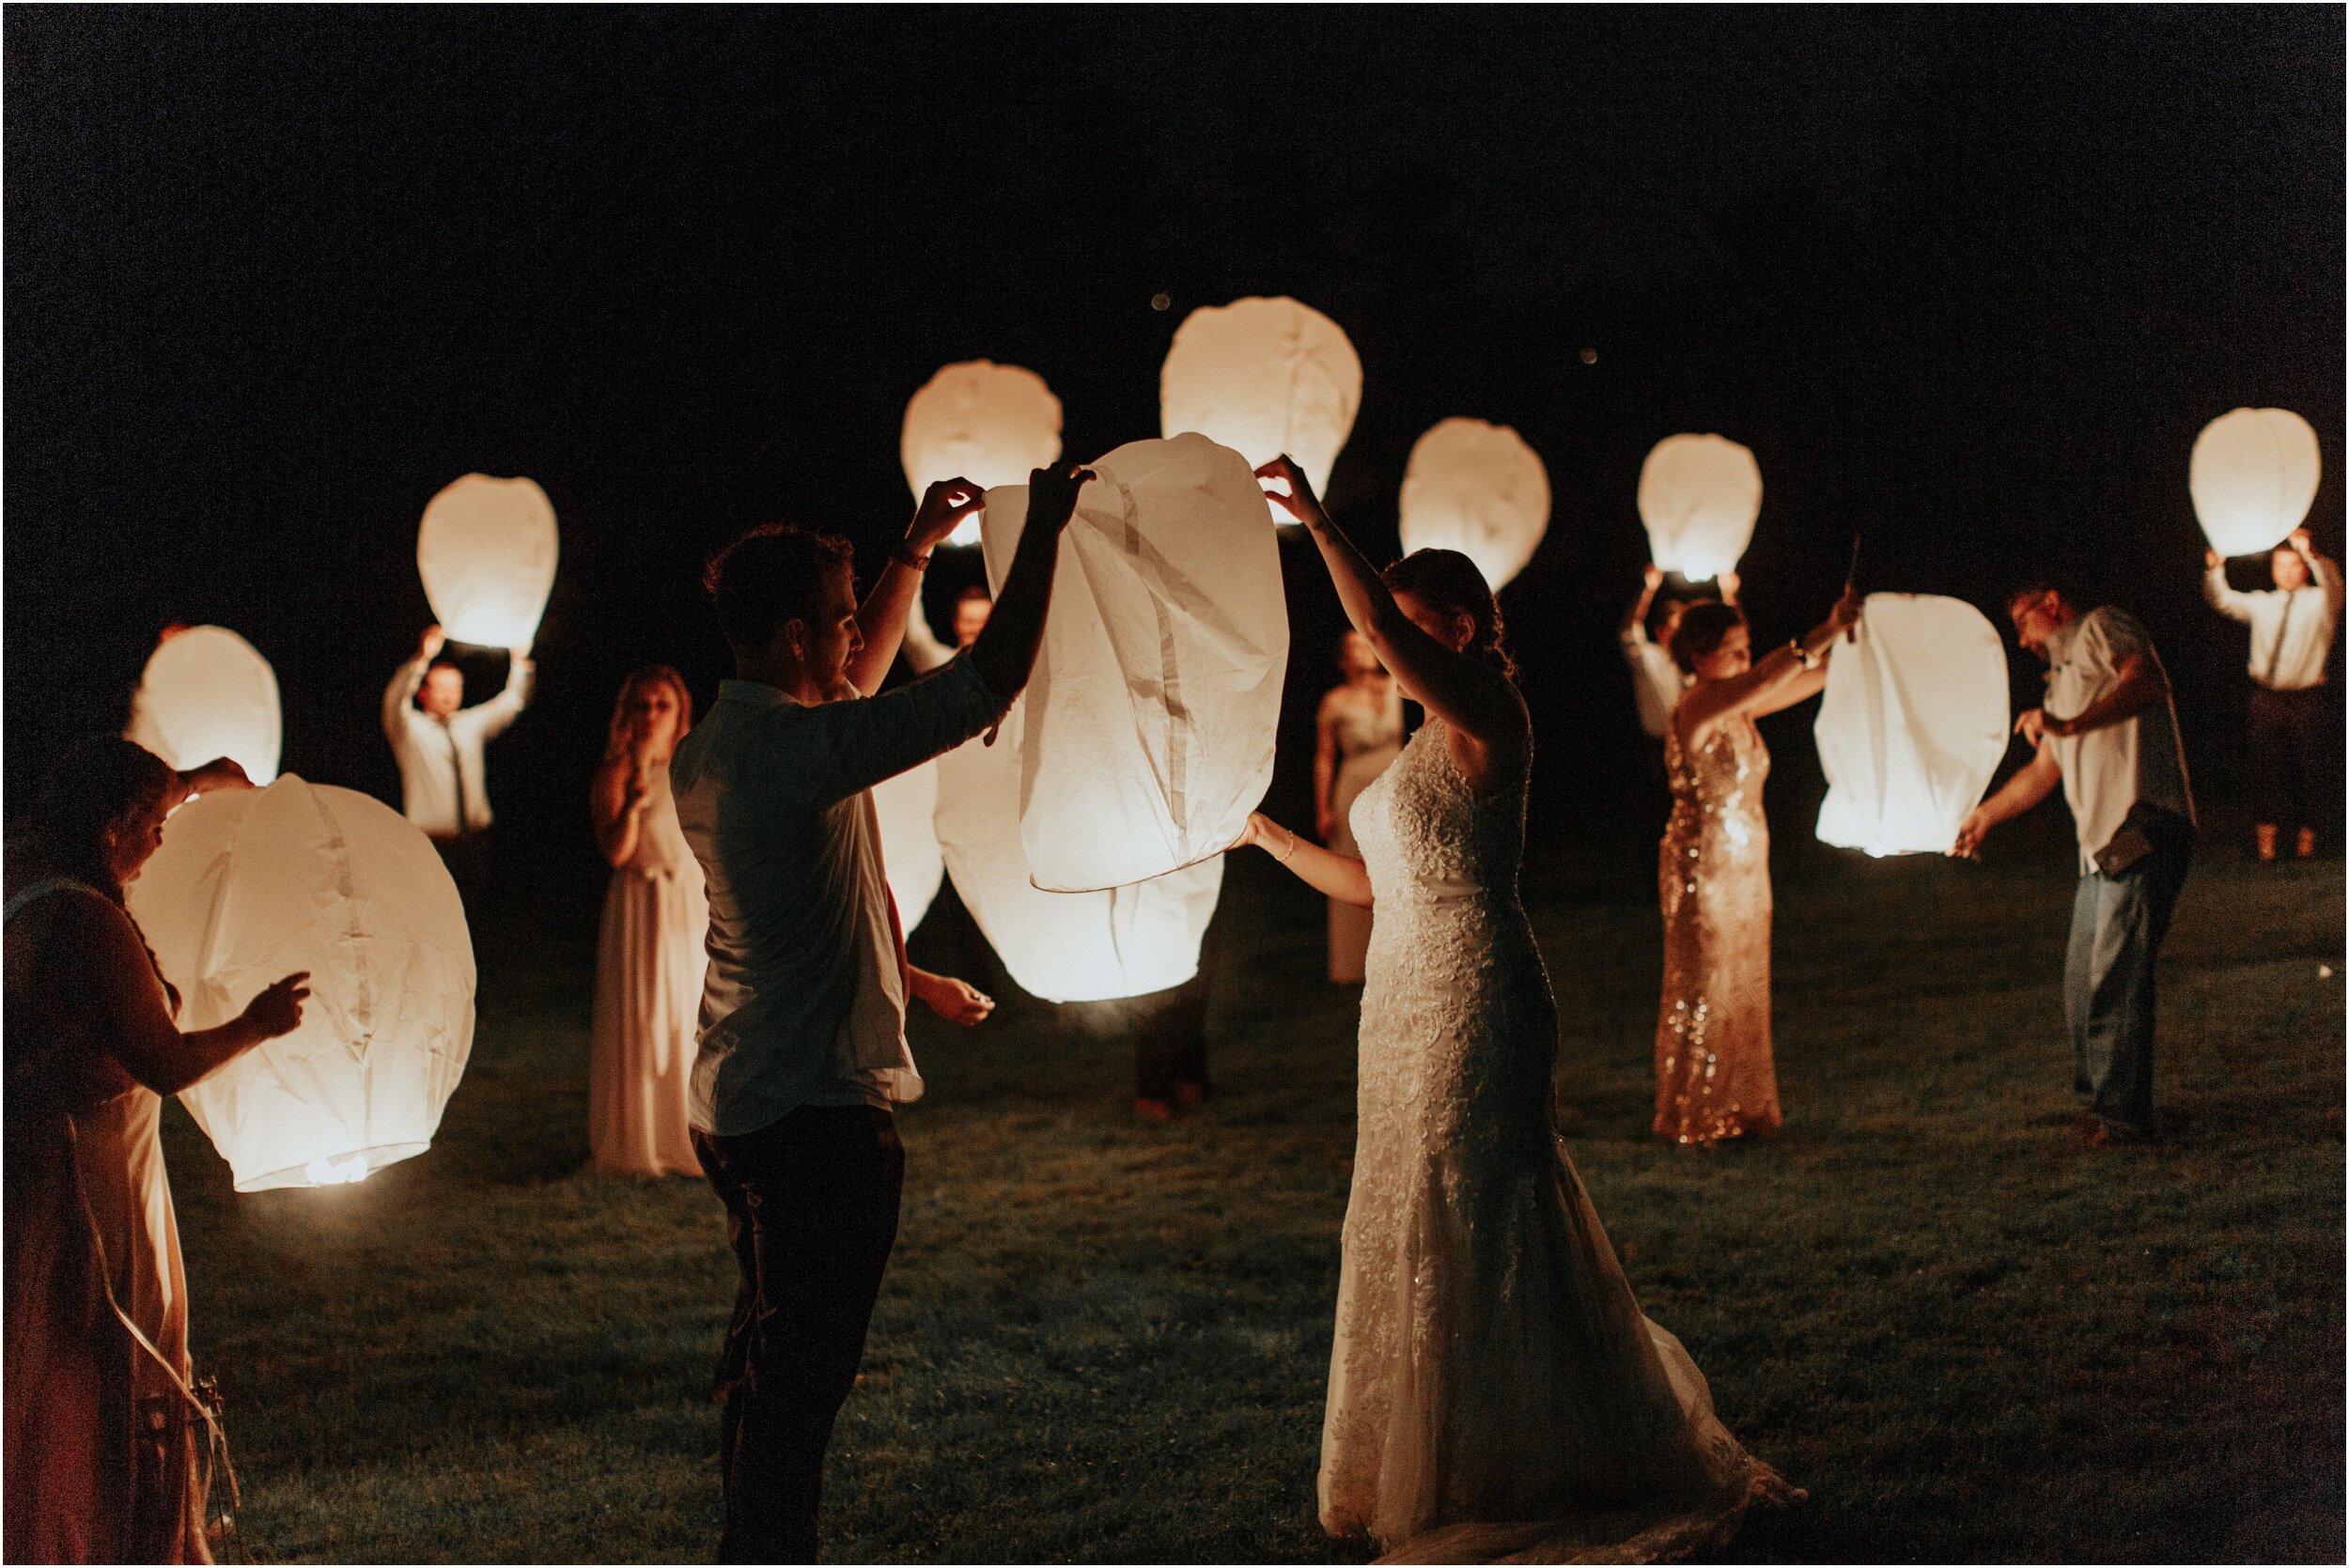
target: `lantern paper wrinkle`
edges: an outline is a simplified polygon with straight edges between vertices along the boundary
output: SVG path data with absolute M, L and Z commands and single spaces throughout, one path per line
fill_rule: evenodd
M 1026 483 L 1033 470 L 1053 463 L 1061 454 L 1062 406 L 1041 377 L 1022 367 L 981 360 L 943 365 L 907 403 L 901 432 L 901 461 L 917 501 L 932 483 L 960 476 L 984 489 Z M 978 520 L 973 515 L 957 525 L 947 542 L 966 547 L 979 542 Z
M 1361 396 L 1362 376 L 1360 358 L 1343 331 L 1327 317 L 1291 298 L 1251 297 L 1193 311 L 1176 331 L 1161 371 L 1161 435 L 1197 433 L 1240 453 L 1252 469 L 1285 453 L 1299 464 L 1317 491 L 1326 491 L 1331 468 L 1351 432 Z M 1292 520 L 1268 502 L 1266 505 L 1280 521 Z
M 1657 442 L 1641 465 L 1637 504 L 1649 536 L 1652 563 L 1692 581 L 1708 581 L 1735 569 L 1750 541 L 1764 494 L 1761 474 L 1750 449 L 1719 435 L 1678 434 Z
M 2188 486 L 2199 520 L 2213 549 L 2224 557 L 2258 554 L 2273 550 L 2305 520 L 2321 481 L 2321 449 L 2315 433 L 2304 418 L 2287 409 L 2238 408 L 2216 419 L 2199 434 L 2191 453 Z
M 350 1180 L 427 1149 L 469 1055 L 474 1021 L 474 960 L 461 904 L 447 872 L 423 832 L 371 797 L 287 775 L 263 791 L 211 792 L 173 815 L 158 850 L 129 890 L 129 901 L 163 971 L 183 993 L 180 1029 L 206 1030 L 235 1018 L 260 990 L 294 970 L 309 970 L 311 994 L 299 1030 L 249 1050 L 180 1095 L 226 1159 L 240 1191 Z
M 500 479 L 475 473 L 462 476 L 437 493 L 425 509 L 417 542 L 418 570 L 436 618 L 452 642 L 526 651 L 533 644 L 555 577 L 559 550 L 555 513 L 540 487 L 528 478 Z
M 1219 855 L 1237 838 L 1270 781 L 1289 635 L 1278 548 L 1245 458 L 1197 434 L 1122 445 L 1092 465 L 1099 478 L 1083 486 L 1066 533 L 1040 651 L 1024 694 L 1019 808 L 1021 836 L 1034 884 L 1050 892 L 1087 892 L 1141 882 Z M 1026 519 L 1026 489 L 1012 486 L 988 492 L 982 535 L 990 576 L 999 591 Z
M 1074 893 L 1044 892 L 1034 885 L 1021 840 L 1019 815 L 1020 749 L 1028 698 L 1021 696 L 1007 712 L 992 747 L 977 737 L 938 759 L 939 787 L 936 827 L 947 869 L 961 898 L 1013 980 L 1036 997 L 1054 1002 L 1097 1001 L 1144 995 L 1183 984 L 1196 974 L 1200 943 L 1220 894 L 1223 861 L 1219 857 L 1133 886 Z
M 149 657 L 134 697 L 126 737 L 180 770 L 191 769 L 224 756 L 236 760 L 255 784 L 267 784 L 277 776 L 282 737 L 279 689 L 272 667 L 247 641 L 227 629 L 208 625 L 187 629 L 163 641 Z
M 923 921 L 945 873 L 935 824 L 940 780 L 936 758 L 874 785 L 871 790 L 880 836 L 886 878 L 897 908 L 901 930 L 909 934 Z
M 1551 492 L 1542 459 L 1514 428 L 1472 419 L 1449 417 L 1423 433 L 1412 446 L 1399 497 L 1400 541 L 1405 554 L 1430 548 L 1450 549 L 1469 556 L 1495 592 L 1523 569 L 1544 536 L 1551 509 Z
M 2003 646 L 1993 624 L 1969 603 L 1937 596 L 1868 595 L 1855 642 L 1836 646 L 1813 731 L 1828 788 L 1815 829 L 1820 842 L 1878 855 L 1949 852 L 1960 825 L 1986 789 L 2008 745 L 2008 673 Z

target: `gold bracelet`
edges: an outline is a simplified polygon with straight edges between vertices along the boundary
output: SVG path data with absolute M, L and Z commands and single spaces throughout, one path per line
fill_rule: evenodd
M 1293 858 L 1299 843 L 1299 836 L 1292 831 L 1283 828 L 1283 831 L 1286 836 L 1287 853 L 1276 857 L 1278 863 L 1285 866 Z

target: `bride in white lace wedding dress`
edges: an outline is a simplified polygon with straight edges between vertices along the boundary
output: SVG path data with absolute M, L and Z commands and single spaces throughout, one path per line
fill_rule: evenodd
M 1362 861 L 1331 854 L 1259 817 L 1246 836 L 1324 893 L 1377 906 L 1361 1013 L 1358 1147 L 1347 1215 L 1319 1483 L 1321 1521 L 1332 1534 L 1371 1537 L 1395 1560 L 1650 1560 L 1678 1558 L 1727 1539 L 1754 1502 L 1797 1496 L 1770 1467 L 1750 1456 L 1716 1419 L 1704 1380 L 1675 1337 L 1644 1318 L 1554 1127 L 1552 1076 L 1559 1024 L 1546 972 L 1517 891 L 1531 744 L 1524 707 L 1507 675 L 1491 594 L 1464 555 L 1422 551 L 1379 578 L 1323 514 L 1301 475 L 1283 458 L 1259 472 L 1289 491 L 1268 490 L 1313 531 L 1349 614 L 1430 719 L 1352 811 Z

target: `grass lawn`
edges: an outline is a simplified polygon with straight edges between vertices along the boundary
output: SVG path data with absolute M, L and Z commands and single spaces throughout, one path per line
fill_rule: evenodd
M 1536 910 L 1566 1027 L 1558 1081 L 1564 1135 L 1647 1312 L 1688 1343 L 1731 1429 L 1811 1493 L 1809 1504 L 1750 1525 L 1734 1551 L 1751 1560 L 2341 1560 L 2343 1538 L 2343 890 L 2340 864 L 2259 870 L 2217 853 L 2196 868 L 2164 958 L 2158 1097 L 2175 1125 L 2155 1147 L 2090 1152 L 2074 1132 L 2057 984 L 2072 880 L 2056 846 L 1992 867 L 1789 856 L 1778 903 L 1777 1039 L 1789 1126 L 1775 1141 L 1694 1153 L 1646 1137 L 1659 937 L 1651 900 L 1580 901 Z M 864 1367 L 832 1449 L 825 1555 L 854 1560 L 1343 1560 L 1369 1555 L 1317 1530 L 1313 1486 L 1353 1127 L 1354 1001 L 1319 982 L 1318 908 L 1258 861 L 1233 868 L 1227 963 L 1212 1015 L 1219 1099 L 1206 1115 L 1167 1126 L 1129 1122 L 1130 1052 L 1114 1020 L 1012 1005 L 974 1035 L 917 1024 L 929 1096 L 900 1118 L 910 1159 L 902 1229 Z M 259 1560 L 707 1560 L 720 1528 L 709 1377 L 733 1285 L 717 1203 L 701 1185 L 583 1175 L 588 951 L 488 964 L 474 1058 L 432 1152 L 350 1188 L 237 1196 L 199 1133 L 175 1109 L 167 1131 L 191 1275 L 198 1363 L 222 1380 L 245 1491 L 243 1550 Z

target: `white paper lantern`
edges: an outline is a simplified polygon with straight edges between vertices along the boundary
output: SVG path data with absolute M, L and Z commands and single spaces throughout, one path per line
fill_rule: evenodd
M 943 862 L 935 826 L 940 774 L 934 759 L 872 786 L 888 884 L 894 899 L 902 930 L 909 934 L 920 924 L 936 894 L 943 875 Z
M 2269 552 L 2306 520 L 2321 478 L 2321 452 L 2315 432 L 2302 417 L 2289 410 L 2238 408 L 2212 422 L 2200 433 L 2190 455 L 2189 489 L 2198 518 L 2212 548 L 2224 557 Z
M 1028 864 L 1038 888 L 1072 893 L 1137 883 L 1221 853 L 1240 833 L 1270 781 L 1289 637 L 1278 547 L 1261 508 L 1262 492 L 1243 457 L 1196 434 L 1125 444 L 1091 465 L 1098 477 L 1083 487 L 1066 531 L 1040 650 L 1025 692 L 1019 815 Z M 991 489 L 982 520 L 989 578 L 1000 592 L 1027 515 L 1026 487 Z
M 1200 943 L 1219 897 L 1223 865 L 1221 856 L 1134 886 L 1085 893 L 1048 893 L 1034 886 L 1021 840 L 1019 803 L 1024 695 L 1009 711 L 991 748 L 977 737 L 939 758 L 937 835 L 958 894 L 1014 980 L 1031 994 L 1053 1002 L 1098 1001 L 1144 995 L 1183 984 L 1197 974 Z
M 1657 442 L 1643 463 L 1638 488 L 1638 506 L 1649 536 L 1651 559 L 1657 567 L 1692 581 L 1707 581 L 1735 570 L 1751 538 L 1764 490 L 1758 465 L 1750 448 L 1718 435 L 1679 434 Z
M 188 629 L 164 639 L 149 658 L 134 698 L 126 737 L 182 771 L 226 755 L 239 763 L 255 784 L 267 784 L 277 776 L 282 734 L 278 687 L 272 667 L 241 636 L 222 627 L 206 625 Z
M 183 1001 L 180 1028 L 205 1030 L 233 1019 L 260 989 L 293 971 L 308 970 L 312 993 L 299 1030 L 247 1051 L 180 1096 L 231 1168 L 238 1191 L 349 1182 L 427 1149 L 468 1058 L 474 1030 L 474 964 L 465 915 L 452 878 L 423 831 L 372 797 L 285 775 L 265 790 L 211 792 L 173 814 L 157 851 L 129 890 L 129 906 Z
M 1967 814 L 1979 802 L 2009 744 L 2008 668 L 1999 631 L 1974 606 L 1951 598 L 1882 593 L 1867 596 L 1855 642 L 1840 643 L 1833 653 L 1813 733 L 1829 788 L 1815 827 L 1820 842 L 1881 855 L 1948 852 Z
M 1447 418 L 1423 433 L 1411 449 L 1399 496 L 1400 539 L 1405 554 L 1430 548 L 1450 549 L 1468 555 L 1496 592 L 1524 567 L 1545 534 L 1552 502 L 1542 459 L 1513 428 L 1467 418 Z
M 533 642 L 554 581 L 559 551 L 555 513 L 541 489 L 528 478 L 500 479 L 470 473 L 439 491 L 426 508 L 417 538 L 418 569 L 436 618 L 450 640 L 483 646 L 527 650 Z
M 932 483 L 960 476 L 984 489 L 1027 482 L 1032 471 L 1057 461 L 1061 452 L 1062 408 L 1042 377 L 1023 368 L 983 360 L 945 365 L 907 404 L 901 434 L 901 459 L 917 501 Z M 979 542 L 979 526 L 974 515 L 958 524 L 947 542 L 966 546 Z
M 1362 373 L 1359 357 L 1344 332 L 1327 317 L 1293 299 L 1253 297 L 1193 311 L 1176 331 L 1161 371 L 1161 434 L 1168 437 L 1194 431 L 1243 455 L 1252 470 L 1285 453 L 1301 466 L 1317 493 L 1326 494 L 1331 467 L 1351 431 L 1361 397 Z M 1283 524 L 1294 520 L 1268 501 L 1266 506 Z

